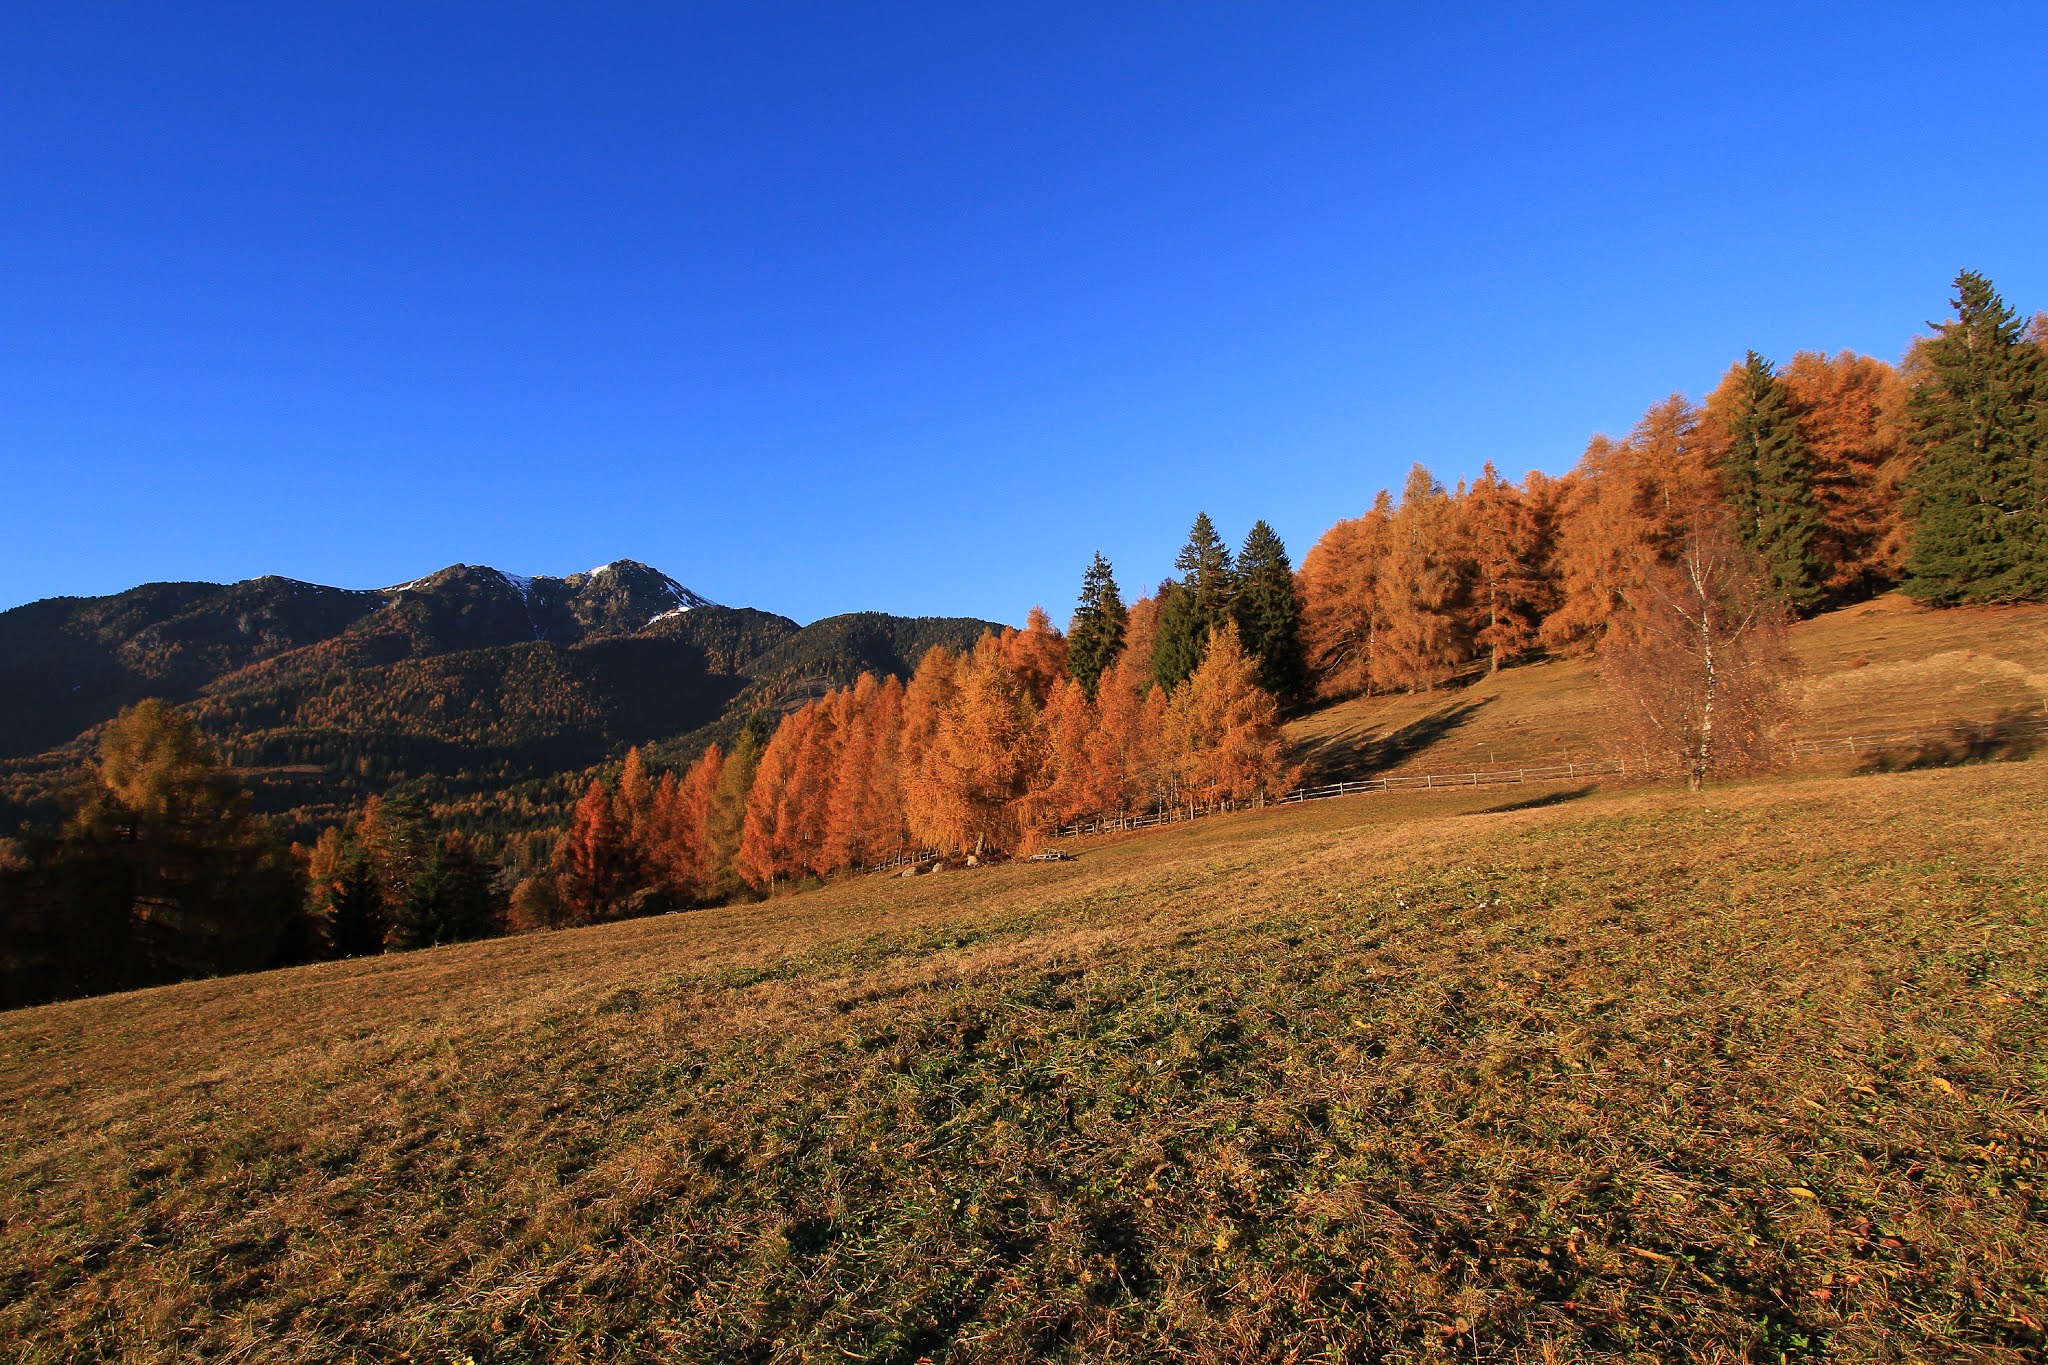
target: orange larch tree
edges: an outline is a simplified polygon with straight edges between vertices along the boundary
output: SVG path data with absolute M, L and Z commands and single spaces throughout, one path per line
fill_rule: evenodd
M 763 750 L 747 800 L 735 869 L 740 878 L 757 889 L 769 888 L 782 879 L 797 874 L 804 866 L 795 853 L 792 805 L 799 766 L 816 720 L 816 704 L 807 704 L 784 718 Z
M 614 797 L 614 813 L 622 838 L 631 846 L 637 847 L 645 840 L 653 807 L 654 787 L 638 747 L 631 747 L 628 752 Z
M 1711 449 L 1699 430 L 1699 410 L 1677 393 L 1655 405 L 1620 444 L 1596 435 L 1576 470 L 1558 530 L 1560 607 L 1544 621 L 1544 642 L 1560 648 L 1596 644 L 1620 609 L 1646 563 L 1669 562 L 1692 527 L 1719 514 L 1720 489 L 1711 464 Z
M 1123 648 L 1118 658 L 1135 660 L 1140 674 L 1149 686 L 1153 662 L 1153 655 L 1158 631 L 1159 597 L 1155 594 L 1142 597 L 1129 607 L 1126 621 Z
M 781 834 L 786 843 L 790 860 L 798 867 L 822 874 L 835 869 L 827 851 L 831 792 L 854 698 L 851 689 L 835 689 L 810 707 L 814 717 L 798 752 L 796 765 L 786 792 Z
M 1492 672 L 1533 649 L 1548 601 L 1547 552 L 1544 519 L 1523 492 L 1500 478 L 1489 461 L 1460 502 L 1465 549 L 1472 571 L 1468 628 L 1474 645 L 1486 654 Z
M 616 818 L 613 799 L 599 779 L 593 778 L 572 814 L 570 825 L 557 849 L 560 896 L 572 923 L 588 923 L 612 917 L 632 890 L 625 844 Z
M 1276 795 L 1293 784 L 1295 773 L 1286 760 L 1286 743 L 1274 698 L 1257 684 L 1253 662 L 1241 647 L 1234 627 L 1227 625 L 1212 635 L 1203 662 L 1183 687 L 1175 691 L 1168 709 L 1166 744 L 1188 800 L 1206 803 L 1224 799 L 1242 803 L 1263 793 Z
M 1798 430 L 1807 445 L 1822 525 L 1818 546 L 1825 572 L 1824 589 L 1837 600 L 1866 596 L 1896 584 L 1904 575 L 1907 527 L 1902 486 L 1913 465 L 1913 451 L 1906 435 L 1908 386 L 1897 371 L 1882 360 L 1845 351 L 1831 358 L 1814 351 L 1795 354 L 1777 375 L 1790 393 Z
M 1379 636 L 1384 619 L 1393 514 L 1391 498 L 1383 489 L 1366 515 L 1335 523 L 1306 554 L 1298 578 L 1302 596 L 1304 650 L 1318 693 L 1326 698 L 1372 692 L 1381 684 Z
M 736 868 L 744 831 L 745 819 L 763 747 L 757 724 L 751 721 L 720 764 L 704 822 L 699 868 L 704 897 L 721 900 L 737 893 L 745 885 Z
M 1391 527 L 1390 548 L 1383 572 L 1384 623 L 1378 628 L 1378 648 L 1387 681 L 1412 691 L 1427 690 L 1446 680 L 1469 655 L 1470 638 L 1466 630 L 1465 599 L 1469 576 L 1460 541 L 1457 507 L 1425 467 L 1418 463 L 1412 467 Z
M 1055 678 L 1040 718 L 1043 758 L 1021 806 L 1020 821 L 1027 833 L 1049 829 L 1095 811 L 1089 791 L 1089 743 L 1096 730 L 1096 710 L 1083 686 L 1072 678 Z
M 935 646 L 924 654 L 905 689 L 902 726 L 899 744 L 898 771 L 903 790 L 906 825 L 914 835 L 944 820 L 947 796 L 934 781 L 934 753 L 944 717 L 957 698 L 962 661 L 943 647 Z
M 1025 630 L 1008 634 L 1003 641 L 1002 662 L 1024 685 L 1038 704 L 1043 705 L 1050 695 L 1054 682 L 1067 673 L 1067 643 L 1063 635 L 1054 627 L 1042 606 L 1033 606 L 1027 616 Z
M 865 673 L 856 684 L 839 750 L 828 807 L 827 856 L 832 866 L 844 868 L 872 864 L 900 851 L 906 843 L 900 763 L 904 688 L 894 676 L 881 680 Z
M 920 764 L 919 797 L 909 811 L 912 831 L 918 838 L 942 847 L 977 852 L 1014 850 L 1020 841 L 1019 801 L 1027 795 L 1040 763 L 1037 708 L 1023 682 L 1002 663 L 1002 640 L 991 632 L 957 669 L 957 693 L 940 715 L 936 733 Z
M 709 827 L 712 804 L 723 773 L 724 757 L 718 745 L 714 743 L 692 764 L 680 781 L 667 776 L 658 790 L 652 857 L 661 880 L 674 903 L 685 904 L 708 896 L 711 882 Z
M 1150 665 L 1127 650 L 1098 681 L 1092 728 L 1083 738 L 1083 751 L 1074 803 L 1077 815 L 1115 816 L 1134 812 L 1149 799 L 1158 758 L 1159 738 L 1152 714 L 1148 710 Z

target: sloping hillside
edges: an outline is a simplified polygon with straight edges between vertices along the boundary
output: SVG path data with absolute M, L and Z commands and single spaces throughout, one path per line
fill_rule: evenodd
M 1795 625 L 1791 643 L 1801 668 L 1796 735 L 1875 735 L 1940 729 L 1952 723 L 2048 717 L 2048 605 L 1929 609 L 1892 594 Z M 1611 740 L 1605 700 L 1589 660 L 1563 659 L 1516 667 L 1427 693 L 1353 699 L 1318 710 L 1288 727 L 1313 775 L 1331 780 L 1382 771 L 1455 772 L 1605 757 Z
M 161 989 L 0 1016 L 0 1341 L 17 1360 L 243 1358 L 923 1360 L 1208 1359 L 2036 1358 L 2048 1312 L 2048 1225 L 2039 1218 L 2048 1032 L 2048 764 L 2026 763 L 1682 793 L 1609 791 L 1535 809 L 1499 793 L 1335 801 L 1081 845 L 1079 861 L 850 882 L 767 904 Z

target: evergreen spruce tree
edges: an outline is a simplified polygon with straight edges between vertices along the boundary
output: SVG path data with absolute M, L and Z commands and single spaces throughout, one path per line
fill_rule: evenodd
M 1231 555 L 1207 514 L 1199 513 L 1191 529 L 1189 539 L 1177 557 L 1174 567 L 1183 575 L 1182 582 L 1194 594 L 1195 603 L 1204 624 L 1204 636 L 1227 621 L 1235 586 Z
M 1306 687 L 1306 670 L 1301 639 L 1302 604 L 1284 542 L 1263 519 L 1251 529 L 1237 558 L 1233 612 L 1241 643 L 1252 662 L 1255 681 L 1280 702 L 1287 705 L 1300 699 Z
M 1202 660 L 1209 634 L 1208 624 L 1202 613 L 1196 592 L 1187 585 L 1169 579 L 1161 583 L 1157 591 L 1157 622 L 1152 646 L 1151 678 L 1156 685 L 1170 692 L 1191 676 Z
M 1081 686 L 1092 701 L 1100 676 L 1112 665 L 1123 646 L 1128 616 L 1109 562 L 1097 551 L 1084 576 L 1079 605 L 1070 622 L 1067 635 L 1069 675 Z
M 368 858 L 360 849 L 351 849 L 333 888 L 328 934 L 330 951 L 340 958 L 377 954 L 382 951 L 387 930 L 382 893 Z
M 495 927 L 496 910 L 490 875 L 466 840 L 451 837 L 439 843 L 426 856 L 407 887 L 406 895 L 390 928 L 393 947 L 411 949 L 487 937 Z
M 1801 613 L 1809 610 L 1820 600 L 1823 565 L 1815 545 L 1822 524 L 1813 490 L 1810 456 L 1798 432 L 1788 393 L 1769 361 L 1751 349 L 1740 372 L 1736 402 L 1728 418 L 1727 445 L 1720 467 L 1723 491 L 1734 512 L 1739 540 L 1760 559 L 1772 587 L 1786 604 Z
M 1188 540 L 1174 562 L 1182 578 L 1161 583 L 1158 596 L 1158 625 L 1154 643 L 1152 677 L 1157 684 L 1170 690 L 1189 677 L 1200 664 L 1211 633 L 1231 619 L 1231 604 L 1236 585 L 1230 553 L 1205 511 L 1197 515 Z
M 1914 596 L 1935 604 L 2010 600 L 2048 596 L 2048 469 L 2048 365 L 2040 348 L 2026 342 L 2017 313 L 2006 306 L 1986 277 L 1966 270 L 1956 278 L 1955 319 L 1933 325 L 1937 335 L 1924 346 L 1928 375 L 1909 400 L 1920 459 L 1910 481 L 1914 520 L 1905 587 Z

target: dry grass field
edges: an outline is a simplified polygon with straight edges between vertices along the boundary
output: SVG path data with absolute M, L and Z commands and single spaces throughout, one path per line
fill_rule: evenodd
M 2048 605 L 1931 610 L 1895 593 L 1796 625 L 1791 642 L 1801 669 L 1795 730 L 1802 737 L 1903 733 L 2016 718 L 2048 719 Z M 1314 775 L 1332 779 L 1378 771 L 1453 772 L 1606 757 L 1609 730 L 1598 680 L 1586 660 L 1570 659 L 1512 669 L 1426 694 L 1358 699 L 1321 709 L 1288 727 Z
M 182 986 L 0 1015 L 0 1354 L 23 1361 L 235 1359 L 865 1361 L 1139 1360 L 2040 1359 L 2048 1313 L 2048 762 L 1786 779 L 1704 793 L 1569 787 L 1332 801 L 1081 843 L 1077 861 L 850 882 L 755 906 Z

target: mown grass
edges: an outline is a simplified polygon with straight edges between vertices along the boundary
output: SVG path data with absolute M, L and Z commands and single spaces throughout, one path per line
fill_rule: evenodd
M 0 1017 L 0 1344 L 17 1359 L 713 1360 L 1332 1359 L 2038 1359 L 2048 1307 L 2044 1087 L 2048 1080 L 2048 764 L 2022 763 L 1680 793 L 1599 791 L 1524 810 L 1530 791 L 1337 801 L 1083 844 L 1079 861 L 846 884 L 764 905 L 75 1002 Z

